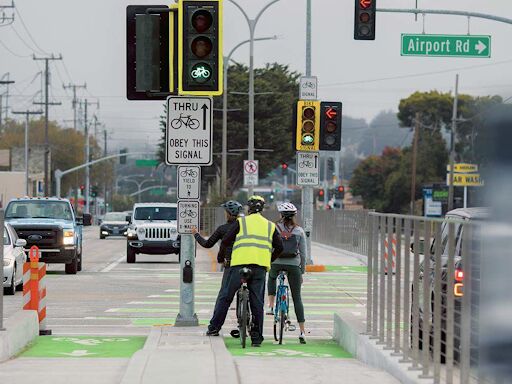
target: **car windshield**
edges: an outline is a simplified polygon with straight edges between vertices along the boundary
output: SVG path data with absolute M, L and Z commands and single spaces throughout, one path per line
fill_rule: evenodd
M 134 220 L 164 220 L 168 221 L 172 220 L 176 220 L 176 207 L 139 207 L 135 209 Z
M 7 233 L 7 228 L 4 227 L 3 240 L 3 245 L 8 245 L 10 244 L 9 237 Z
M 18 201 L 10 202 L 6 210 L 5 219 L 13 218 L 44 218 L 55 219 L 72 220 L 72 213 L 69 204 L 64 201 L 53 201 L 36 200 L 32 201 Z
M 110 213 L 105 214 L 103 221 L 120 221 L 125 222 L 126 220 L 126 215 L 123 213 L 114 212 L 110 212 Z

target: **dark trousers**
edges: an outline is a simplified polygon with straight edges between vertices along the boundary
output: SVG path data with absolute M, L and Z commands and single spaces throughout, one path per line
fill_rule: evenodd
M 227 288 L 228 277 L 229 275 L 230 267 L 225 267 L 223 273 L 223 275 L 221 285 L 216 301 L 214 310 L 213 317 L 215 317 L 219 310 L 219 303 L 220 299 L 223 295 L 225 296 L 224 292 Z
M 252 271 L 252 276 L 248 282 L 250 306 L 252 314 L 253 326 L 251 333 L 251 338 L 254 343 L 261 343 L 263 339 L 264 301 L 265 297 L 266 268 L 261 266 L 253 265 L 248 266 Z M 241 286 L 241 279 L 239 271 L 246 266 L 231 266 L 228 271 L 226 289 L 222 289 L 217 300 L 216 308 L 213 316 L 210 322 L 209 328 L 220 330 L 224 323 L 230 305 L 237 291 Z
M 301 291 L 302 273 L 300 267 L 296 266 L 280 264 L 272 264 L 269 272 L 268 283 L 268 294 L 272 296 L 276 295 L 276 283 L 278 275 L 281 270 L 285 270 L 287 272 L 288 280 L 293 300 L 296 316 L 299 323 L 305 322 L 304 311 L 304 307 L 302 302 Z

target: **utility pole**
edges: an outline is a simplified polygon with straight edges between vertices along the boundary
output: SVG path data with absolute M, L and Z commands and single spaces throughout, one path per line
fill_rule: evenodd
M 5 100 L 5 120 L 7 120 L 8 116 L 9 104 L 8 106 L 9 94 L 9 84 L 11 84 L 15 83 L 14 81 L 10 80 L 10 73 L 5 73 L 0 80 L 0 85 L 6 85 Z M 3 116 L 2 110 L 3 108 L 3 94 L 0 94 L 0 132 L 2 128 Z M 6 76 L 8 80 L 3 80 Z
M 420 113 L 416 111 L 415 118 L 415 126 L 414 130 L 413 149 L 412 167 L 411 180 L 411 186 L 410 209 L 410 215 L 414 215 L 415 200 L 416 188 L 416 179 L 417 157 L 418 144 L 420 125 Z
M 71 84 L 67 85 L 63 85 L 63 89 L 72 89 L 73 93 L 72 108 L 74 113 L 73 126 L 73 127 L 76 132 L 77 128 L 77 106 L 78 102 L 77 97 L 77 89 L 81 88 L 86 89 L 87 87 L 86 83 L 82 84 L 84 85 Z
M 99 102 L 94 103 L 90 103 L 86 98 L 84 104 L 84 126 L 85 146 L 85 150 L 84 163 L 88 163 L 90 160 L 90 140 L 89 136 L 88 115 L 88 106 L 94 104 L 99 108 Z M 85 213 L 90 213 L 90 167 L 88 164 L 85 168 L 85 208 L 84 206 Z
M 107 195 L 107 181 L 106 183 L 107 177 L 107 171 L 105 166 L 104 169 L 104 176 L 103 180 L 104 186 L 104 191 L 103 196 L 104 194 L 105 207 L 106 209 Z M 104 146 L 103 157 L 107 157 L 107 131 L 104 126 L 103 132 Z M 105 212 L 106 214 L 106 210 L 105 208 Z
M 61 105 L 61 103 L 49 102 L 49 84 L 50 80 L 49 67 L 49 61 L 62 60 L 62 56 L 56 57 L 53 54 L 49 57 L 43 57 L 39 58 L 33 55 L 33 60 L 38 61 L 45 61 L 45 103 L 34 102 L 34 104 L 39 105 L 45 105 L 45 136 L 44 172 L 44 190 L 45 196 L 50 196 L 50 190 L 49 186 L 50 182 L 49 177 L 49 155 L 50 151 L 48 131 L 49 118 L 48 115 L 49 105 Z
M 24 111 L 13 111 L 12 113 L 15 115 L 20 115 L 22 114 L 26 116 L 25 123 L 25 139 L 24 137 L 25 143 L 24 153 L 25 167 L 25 192 L 26 196 L 30 196 L 29 184 L 29 148 L 28 150 L 29 142 L 29 121 L 30 115 L 40 115 L 44 112 L 40 111 L 33 111 L 28 110 Z
M 454 197 L 454 188 L 453 184 L 454 178 L 455 149 L 455 144 L 457 124 L 458 97 L 458 90 L 459 76 L 460 75 L 456 74 L 455 85 L 454 99 L 453 106 L 452 121 L 450 153 L 450 157 L 449 188 L 448 207 L 448 211 L 451 211 L 453 209 Z

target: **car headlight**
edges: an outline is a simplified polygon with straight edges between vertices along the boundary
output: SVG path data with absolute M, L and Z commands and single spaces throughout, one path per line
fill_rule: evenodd
M 177 231 L 177 229 L 175 228 L 171 228 L 171 233 L 176 233 Z
M 75 234 L 73 230 L 66 230 L 64 231 L 63 244 L 66 245 L 74 245 L 75 241 Z
M 3 262 L 3 266 L 5 267 L 9 266 L 13 263 L 14 259 L 8 258 L 4 258 Z

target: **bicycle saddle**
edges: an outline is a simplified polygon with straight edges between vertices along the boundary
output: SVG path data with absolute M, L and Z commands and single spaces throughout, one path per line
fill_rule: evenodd
M 252 272 L 250 268 L 246 267 L 243 267 L 239 272 L 241 277 L 246 280 L 250 278 L 252 276 Z

